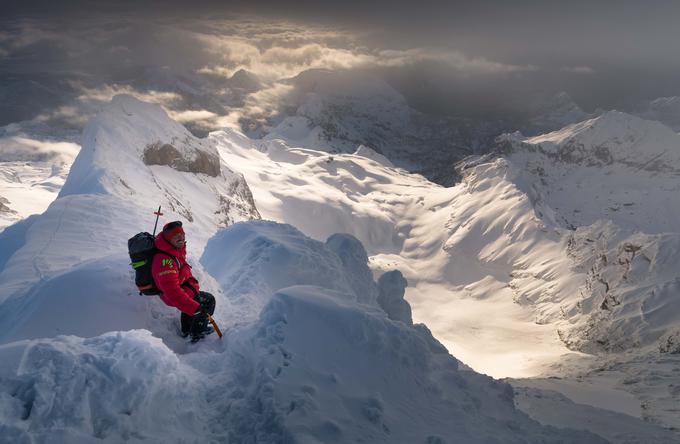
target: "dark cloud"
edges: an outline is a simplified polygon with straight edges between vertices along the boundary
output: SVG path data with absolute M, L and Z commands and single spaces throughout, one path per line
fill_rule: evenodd
M 263 114 L 276 105 L 286 88 L 274 82 L 314 68 L 369 70 L 387 80 L 417 108 L 430 113 L 491 118 L 531 112 L 527 104 L 564 90 L 585 109 L 629 107 L 641 99 L 680 94 L 680 58 L 678 54 L 680 3 L 668 1 L 474 1 L 280 1 L 87 1 L 23 1 L 4 4 L 0 25 L 0 124 L 33 117 L 71 119 L 79 105 L 90 110 L 114 92 L 134 92 L 156 98 L 183 120 L 207 128 L 224 123 L 224 118 L 238 108 Z M 232 75 L 242 69 L 255 73 L 260 90 L 255 96 L 229 82 Z

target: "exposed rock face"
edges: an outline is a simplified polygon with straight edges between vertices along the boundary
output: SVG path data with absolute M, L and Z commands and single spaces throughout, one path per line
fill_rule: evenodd
M 665 337 L 661 338 L 659 345 L 659 353 L 680 354 L 680 329 L 669 334 Z
M 256 208 L 252 193 L 243 176 L 239 175 L 233 181 L 229 183 L 229 193 L 226 195 L 221 194 L 218 196 L 219 202 L 219 207 L 216 213 L 220 219 L 218 223 L 221 226 L 229 226 L 240 220 L 260 220 L 261 216 Z
M 164 165 L 169 166 L 178 171 L 205 174 L 216 178 L 220 173 L 220 161 L 217 155 L 198 150 L 192 152 L 193 158 L 189 159 L 171 144 L 162 144 L 159 142 L 147 146 L 144 151 L 143 161 L 147 165 Z
M 0 196 L 0 213 L 5 213 L 14 214 L 17 213 L 8 206 L 9 202 L 7 199 Z

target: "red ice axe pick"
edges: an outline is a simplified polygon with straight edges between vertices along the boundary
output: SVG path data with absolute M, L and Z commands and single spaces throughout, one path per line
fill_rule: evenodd
M 220 338 L 222 338 L 223 334 L 210 314 L 208 314 L 208 318 L 210 322 L 214 328 Z

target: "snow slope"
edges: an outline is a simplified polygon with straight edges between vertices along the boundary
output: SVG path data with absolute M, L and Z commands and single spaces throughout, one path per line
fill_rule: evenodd
M 521 170 L 517 181 L 534 201 L 537 211 L 556 226 L 571 228 L 564 236 L 567 241 L 566 250 L 573 262 L 570 272 L 582 276 L 581 284 L 562 305 L 563 316 L 576 326 L 562 331 L 563 338 L 572 347 L 587 350 L 617 350 L 653 344 L 675 331 L 680 323 L 680 307 L 677 302 L 679 275 L 675 265 L 680 254 L 680 200 L 678 176 L 680 172 L 680 136 L 663 125 L 616 112 L 609 112 L 595 119 L 567 127 L 560 131 L 524 140 L 513 140 L 513 135 L 500 142 L 501 149 L 511 152 L 509 160 Z
M 417 110 L 403 95 L 375 73 L 359 70 L 330 70 L 312 69 L 280 83 L 279 88 L 287 91 L 281 95 L 279 108 L 268 117 L 256 121 L 244 120 L 240 127 L 251 137 L 269 140 L 284 139 L 292 146 L 327 151 L 331 153 L 353 153 L 361 144 L 383 155 L 393 163 L 412 172 L 422 174 L 436 183 L 452 186 L 460 179 L 452 165 L 470 154 L 488 152 L 496 137 L 506 132 L 520 129 L 526 134 L 539 134 L 587 119 L 589 115 L 579 108 L 565 92 L 546 97 L 539 94 L 528 103 L 522 102 L 510 107 L 507 117 L 478 116 L 466 109 L 427 113 Z M 419 102 L 416 92 L 414 102 Z
M 102 110 L 83 132 L 83 147 L 58 198 L 40 215 L 33 216 L 0 232 L 0 323 L 3 327 L 0 348 L 0 437 L 10 442 L 121 442 L 348 442 L 606 442 L 592 433 L 541 426 L 514 407 L 511 386 L 473 372 L 458 370 L 458 363 L 423 325 L 413 325 L 403 311 L 404 280 L 395 270 L 376 283 L 368 266 L 368 256 L 361 243 L 348 234 L 336 234 L 323 243 L 310 239 L 291 226 L 261 221 L 235 222 L 259 217 L 244 180 L 216 156 L 215 139 L 195 140 L 159 108 L 122 95 Z M 183 218 L 190 242 L 189 255 L 203 288 L 214 292 L 219 302 L 215 315 L 226 332 L 222 341 L 213 336 L 194 346 L 176 336 L 177 314 L 155 299 L 136 296 L 123 241 L 142 228 L 156 202 L 170 209 L 163 220 Z
M 284 97 L 280 112 L 257 132 L 246 132 L 252 137 L 262 137 L 266 140 L 285 139 L 292 146 L 327 151 L 333 153 L 353 153 L 359 145 L 363 145 L 383 155 L 396 165 L 413 172 L 419 172 L 438 183 L 453 184 L 456 178 L 452 164 L 485 145 L 506 128 L 502 124 L 463 118 L 445 119 L 424 114 L 411 107 L 402 95 L 380 78 L 367 72 L 357 71 L 309 70 L 286 82 L 289 92 Z
M 414 318 L 427 324 L 450 350 L 465 363 L 494 376 L 531 376 L 569 350 L 563 346 L 553 326 L 536 324 L 534 313 L 516 304 L 509 284 L 512 280 L 513 261 L 528 251 L 537 259 L 561 246 L 559 235 L 543 236 L 541 221 L 534 215 L 531 202 L 504 173 L 503 162 L 479 166 L 478 175 L 453 188 L 437 186 L 421 177 L 357 155 L 331 155 L 315 150 L 292 148 L 283 141 L 254 142 L 233 131 L 211 133 L 226 162 L 239 165 L 252 189 L 259 209 L 265 217 L 290 223 L 316 239 L 322 240 L 336 232 L 349 233 L 361 240 L 371 257 L 372 266 L 377 273 L 396 267 L 402 271 L 409 282 L 406 297 L 414 308 Z M 569 260 L 556 251 L 554 260 L 566 264 Z M 491 206 L 500 197 L 502 205 Z M 506 245 L 509 235 L 515 241 Z
M 189 250 L 194 256 L 214 231 L 235 221 L 259 217 L 246 184 L 242 177 L 220 163 L 213 147 L 193 137 L 179 124 L 169 119 L 160 107 L 141 102 L 129 96 L 118 96 L 89 123 L 83 134 L 82 148 L 58 197 L 43 214 L 21 221 L 0 233 L 0 321 L 5 327 L 0 334 L 1 341 L 74 333 L 89 336 L 123 328 L 143 327 L 152 322 L 142 309 L 147 302 L 123 284 L 131 278 L 125 241 L 137 232 L 152 229 L 153 211 L 160 204 L 166 213 L 165 221 L 182 218 L 190 238 Z M 172 165 L 147 165 L 143 162 L 145 151 L 160 143 L 176 146 L 181 158 L 172 157 Z M 178 170 L 210 155 L 218 169 L 215 176 Z M 101 286 L 113 289 L 99 294 L 94 290 Z
M 547 135 L 525 138 L 517 134 L 500 138 L 495 155 L 466 159 L 459 167 L 462 183 L 447 189 L 367 157 L 296 148 L 293 140 L 253 141 L 231 130 L 210 134 L 226 162 L 239 165 L 252 188 L 258 207 L 265 217 L 293 224 L 319 241 L 334 232 L 349 232 L 365 243 L 375 273 L 399 267 L 409 282 L 406 294 L 416 320 L 427 324 L 436 336 L 455 356 L 474 368 L 496 376 L 566 375 L 574 378 L 600 371 L 613 359 L 618 370 L 607 373 L 606 385 L 633 393 L 644 407 L 643 418 L 673 427 L 678 422 L 671 418 L 677 396 L 672 390 L 662 393 L 663 380 L 672 385 L 676 379 L 659 362 L 676 362 L 678 338 L 677 279 L 677 195 L 678 137 L 665 126 L 614 111 Z M 607 355 L 629 349 L 632 355 Z M 601 356 L 583 354 L 579 351 L 606 353 Z M 639 365 L 647 357 L 650 370 Z M 669 378 L 653 377 L 656 370 Z
M 392 320 L 374 303 L 360 303 L 361 296 L 346 285 L 354 277 L 338 266 L 341 257 L 361 257 L 361 244 L 344 242 L 339 250 L 312 240 L 290 226 L 266 222 L 244 222 L 228 228 L 211 239 L 200 261 L 208 270 L 221 263 L 244 281 L 235 285 L 223 275 L 221 300 L 260 297 L 264 308 L 251 319 L 244 319 L 240 313 L 220 313 L 221 319 L 241 322 L 231 327 L 222 341 L 213 338 L 179 355 L 145 331 L 114 332 L 88 339 L 71 336 L 21 341 L 0 346 L 4 384 L 0 393 L 0 411 L 3 416 L 2 436 L 16 442 L 30 438 L 37 441 L 52 440 L 74 442 L 97 438 L 106 442 L 129 441 L 176 442 L 212 441 L 245 443 L 294 442 L 437 442 L 607 442 L 586 432 L 542 427 L 514 408 L 510 385 L 467 371 L 459 371 L 457 362 L 430 334 L 425 327 Z M 312 275 L 303 267 L 286 267 L 289 262 L 315 261 L 323 271 Z M 369 268 L 365 262 L 346 262 L 348 269 Z M 242 282 L 261 281 L 267 282 L 257 291 Z M 276 264 L 284 269 L 278 278 L 267 273 Z
M 510 134 L 499 141 L 498 149 L 506 158 L 518 187 L 531 199 L 536 214 L 549 229 L 556 229 L 561 235 L 562 248 L 552 251 L 570 259 L 567 263 L 553 262 L 545 256 L 541 273 L 532 268 L 512 271 L 515 278 L 512 284 L 516 298 L 537 311 L 539 322 L 554 323 L 563 341 L 571 348 L 597 354 L 597 358 L 586 363 L 582 360 L 556 362 L 546 374 L 565 376 L 601 387 L 615 387 L 633 394 L 641 406 L 641 417 L 647 421 L 677 429 L 677 372 L 672 371 L 680 362 L 677 351 L 680 310 L 678 299 L 680 277 L 676 266 L 679 256 L 680 226 L 678 222 L 678 172 L 680 165 L 680 137 L 664 125 L 617 112 L 609 112 L 599 117 L 532 139 Z
M 535 388 L 531 387 L 531 381 L 528 387 L 523 387 L 524 381 L 512 382 L 515 387 L 515 403 L 532 417 L 544 424 L 548 424 L 558 427 L 578 427 L 587 424 L 588 429 L 613 442 L 648 444 L 656 443 L 660 444 L 678 442 L 676 435 L 628 414 L 617 413 L 617 406 L 613 405 L 607 410 L 592 407 L 604 398 L 605 402 L 621 398 L 609 393 L 610 397 L 603 397 L 603 390 L 596 385 L 591 397 L 582 403 L 577 403 L 557 391 Z

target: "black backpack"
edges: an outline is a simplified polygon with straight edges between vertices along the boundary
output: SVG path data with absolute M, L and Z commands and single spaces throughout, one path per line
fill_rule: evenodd
M 156 254 L 163 254 L 168 256 L 175 260 L 179 271 L 181 264 L 177 258 L 166 252 L 160 251 L 155 247 L 153 235 L 147 232 L 143 232 L 137 234 L 128 240 L 128 251 L 131 261 L 131 265 L 135 271 L 135 283 L 139 290 L 139 295 L 158 295 L 161 293 L 153 279 L 152 272 L 152 263 L 153 259 Z

